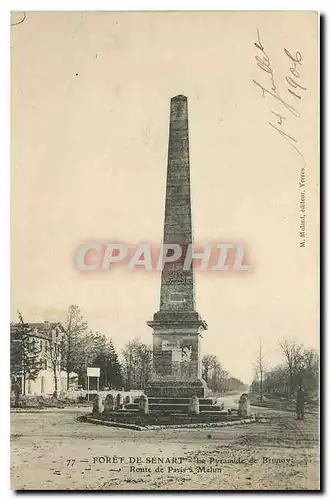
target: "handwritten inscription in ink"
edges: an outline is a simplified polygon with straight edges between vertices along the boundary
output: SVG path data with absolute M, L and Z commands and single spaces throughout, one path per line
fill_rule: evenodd
M 306 241 L 306 162 L 297 137 L 294 132 L 294 120 L 302 118 L 299 105 L 308 89 L 302 81 L 303 57 L 299 50 L 294 52 L 284 47 L 283 51 L 288 68 L 284 83 L 284 92 L 281 91 L 275 75 L 275 71 L 270 56 L 267 52 L 262 41 L 259 30 L 257 28 L 257 39 L 253 45 L 258 49 L 255 58 L 258 67 L 263 73 L 262 83 L 252 78 L 253 83 L 260 89 L 261 97 L 272 99 L 271 119 L 268 123 L 270 127 L 278 133 L 294 149 L 301 159 L 302 163 L 298 185 L 300 190 L 299 208 L 300 214 L 299 234 L 300 242 L 300 247 L 305 247 Z M 293 120 L 290 122 L 290 116 Z

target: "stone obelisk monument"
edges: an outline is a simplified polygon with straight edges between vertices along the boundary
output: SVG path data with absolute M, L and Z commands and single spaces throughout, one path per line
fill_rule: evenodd
M 195 310 L 195 278 L 193 265 L 187 271 L 183 268 L 185 253 L 188 245 L 193 242 L 190 183 L 189 135 L 188 128 L 188 111 L 187 98 L 181 94 L 171 99 L 167 174 L 164 229 L 163 244 L 179 244 L 183 252 L 182 258 L 170 263 L 165 263 L 161 278 L 160 309 L 154 314 L 153 321 L 146 322 L 153 330 L 153 370 L 151 382 L 146 392 L 149 396 L 175 398 L 186 398 L 196 395 L 203 398 L 205 394 L 206 385 L 201 376 L 200 340 L 202 332 L 207 329 L 207 325 Z

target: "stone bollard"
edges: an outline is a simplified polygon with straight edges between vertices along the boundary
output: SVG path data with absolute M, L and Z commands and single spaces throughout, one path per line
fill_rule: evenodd
M 244 393 L 245 394 L 242 394 L 239 400 L 238 415 L 241 417 L 245 418 L 250 416 L 250 403 L 248 397 L 248 395 Z
M 93 405 L 93 414 L 102 414 L 103 410 L 102 397 L 101 395 L 97 395 L 97 397 L 94 402 Z
M 114 398 L 112 394 L 108 394 L 105 399 L 104 405 L 104 409 L 103 414 L 107 415 L 114 411 L 115 409 L 115 402 Z
M 200 411 L 199 404 L 199 400 L 197 396 L 193 396 L 190 400 L 189 409 L 189 414 L 192 415 L 199 415 Z
M 123 407 L 123 395 L 122 393 L 118 393 L 116 397 L 116 405 L 115 403 L 116 409 L 122 409 Z
M 144 394 L 142 394 L 139 399 L 139 410 L 141 414 L 147 415 L 149 414 L 149 410 L 148 397 Z
M 127 395 L 125 398 L 125 406 L 127 406 L 127 405 L 132 403 L 132 397 L 131 395 Z

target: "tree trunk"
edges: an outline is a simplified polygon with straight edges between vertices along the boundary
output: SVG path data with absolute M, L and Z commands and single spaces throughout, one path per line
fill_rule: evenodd
M 69 391 L 70 385 L 70 368 L 69 353 L 68 355 L 66 365 L 66 373 L 67 377 L 66 384 L 67 391 Z
M 67 387 L 67 391 L 69 391 L 70 385 L 70 380 L 71 362 L 71 340 L 69 336 L 67 350 L 66 365 L 67 381 L 66 385 Z
M 293 389 L 293 373 L 291 369 L 290 368 L 289 375 L 289 386 L 290 396 L 292 396 L 294 392 Z
M 55 367 L 54 374 L 54 392 L 53 394 L 56 399 L 58 396 L 58 387 L 57 374 L 56 369 Z
M 20 389 L 18 382 L 17 383 L 16 381 L 14 390 L 15 392 L 15 405 L 16 407 L 19 406 L 20 392 L 21 392 Z

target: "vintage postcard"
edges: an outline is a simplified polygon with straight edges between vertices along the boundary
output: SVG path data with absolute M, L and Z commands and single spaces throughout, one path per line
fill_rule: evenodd
M 11 12 L 11 282 L 10 365 L 11 395 L 11 487 L 15 490 L 258 490 L 320 490 L 319 396 L 319 14 L 310 11 L 246 12 Z

